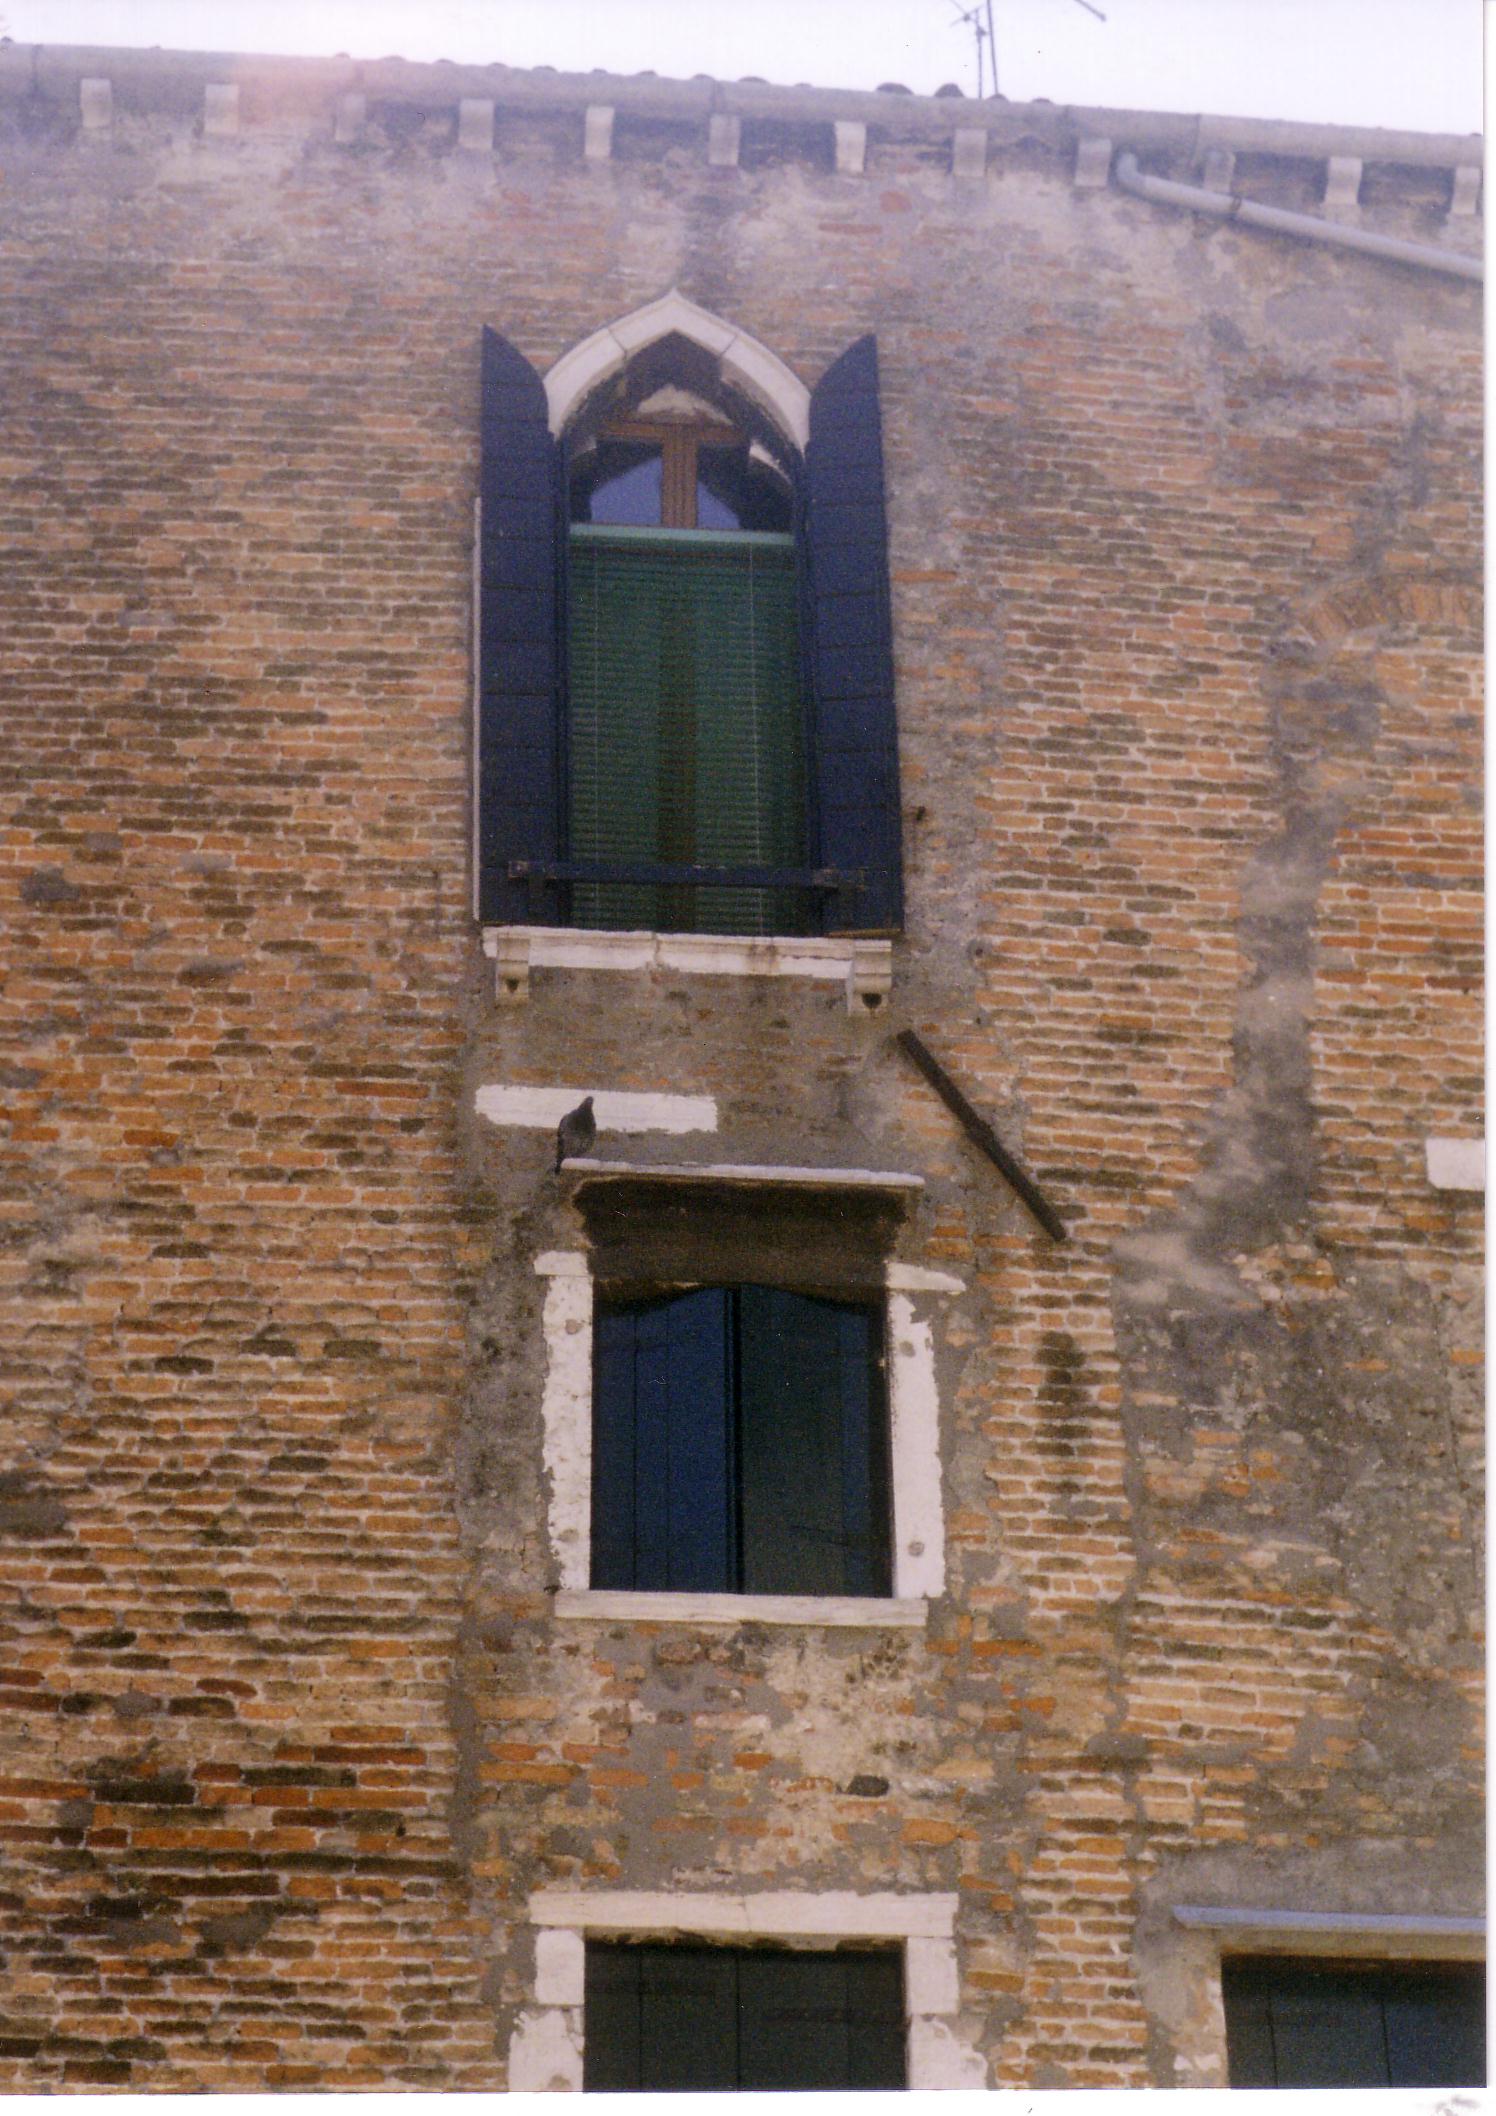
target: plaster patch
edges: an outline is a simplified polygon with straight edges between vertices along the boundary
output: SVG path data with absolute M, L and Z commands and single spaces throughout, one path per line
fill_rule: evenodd
M 960 1293 L 965 1290 L 965 1282 L 956 1276 L 930 1269 L 894 1261 L 888 1264 L 886 1272 L 886 1285 L 891 1292 L 917 1292 Z
M 1429 1137 L 1425 1141 L 1428 1180 L 1433 1187 L 1460 1191 L 1483 1192 L 1485 1186 L 1484 1139 L 1466 1139 Z

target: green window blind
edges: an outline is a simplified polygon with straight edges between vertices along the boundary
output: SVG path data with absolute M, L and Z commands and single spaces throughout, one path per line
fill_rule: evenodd
M 569 855 L 571 859 L 800 867 L 806 863 L 804 735 L 799 678 L 794 540 L 787 535 L 576 526 L 571 530 L 569 598 Z M 755 934 L 807 932 L 814 913 L 808 893 L 764 888 L 584 883 L 574 887 L 573 923 L 601 928 Z

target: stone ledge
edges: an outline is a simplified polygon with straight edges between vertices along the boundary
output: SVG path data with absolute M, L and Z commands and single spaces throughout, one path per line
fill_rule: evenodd
M 496 964 L 496 994 L 501 1001 L 519 1002 L 527 998 L 530 973 L 535 968 L 627 972 L 655 971 L 742 977 L 793 977 L 844 984 L 850 1012 L 877 1012 L 892 983 L 892 940 L 831 937 L 743 937 L 724 935 L 589 930 L 564 927 L 506 925 L 483 928 L 483 949 Z
M 1216 1935 L 1224 1951 L 1344 1956 L 1353 1958 L 1483 1960 L 1485 1952 L 1485 1920 L 1475 1917 L 1409 1913 L 1339 1912 L 1268 1907 L 1178 1904 L 1170 1912 L 1176 1925 Z
M 571 1155 L 562 1162 L 562 1171 L 584 1182 L 624 1180 L 685 1184 L 702 1183 L 740 1187 L 805 1188 L 836 1190 L 868 1189 L 902 1193 L 923 1191 L 925 1177 L 908 1171 L 750 1163 L 654 1163 L 646 1161 L 614 1161 Z
M 807 1628 L 924 1629 L 929 1605 L 924 1598 L 813 1596 L 572 1589 L 558 1591 L 554 1603 L 557 1619 L 638 1622 L 731 1627 L 749 1623 Z
M 744 1894 L 717 1894 L 700 1891 L 640 1891 L 549 1888 L 536 1891 L 529 1899 L 529 1918 L 534 1925 L 598 1932 L 664 1931 L 717 1936 L 788 1937 L 792 1936 L 948 1939 L 954 1934 L 958 1897 L 953 1893 L 910 1894 L 770 1890 Z

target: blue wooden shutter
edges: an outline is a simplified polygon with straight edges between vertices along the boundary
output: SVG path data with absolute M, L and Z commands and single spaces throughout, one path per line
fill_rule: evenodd
M 806 618 L 813 703 L 813 734 L 820 861 L 827 868 L 862 871 L 862 887 L 829 900 L 827 931 L 890 932 L 902 928 L 901 829 L 876 339 L 868 335 L 838 357 L 812 393 L 805 473 Z
M 564 533 L 559 449 L 550 432 L 544 388 L 538 373 L 507 339 L 485 327 L 482 340 L 477 767 L 477 913 L 483 922 L 561 922 L 553 891 L 537 901 L 526 884 L 508 879 L 510 860 L 555 861 L 560 855 L 563 646 L 561 558 Z
M 876 1308 L 808 1296 L 768 1286 L 746 1285 L 737 1290 L 743 1590 L 752 1593 L 887 1595 L 892 1591 L 886 1397 L 878 1352 L 882 1318 Z
M 737 1585 L 736 1483 L 729 1390 L 728 1292 L 715 1287 L 657 1299 L 600 1305 L 596 1316 L 591 1586 L 658 1591 L 734 1591 Z

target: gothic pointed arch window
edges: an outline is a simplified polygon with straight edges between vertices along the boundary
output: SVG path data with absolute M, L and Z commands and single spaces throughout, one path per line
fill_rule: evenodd
M 674 297 L 662 333 L 627 352 L 621 325 L 609 346 L 577 348 L 544 381 L 508 341 L 486 331 L 480 543 L 477 910 L 485 922 L 769 935 L 890 932 L 900 925 L 899 830 L 876 353 L 870 337 L 849 348 L 808 398 L 783 366 Z

